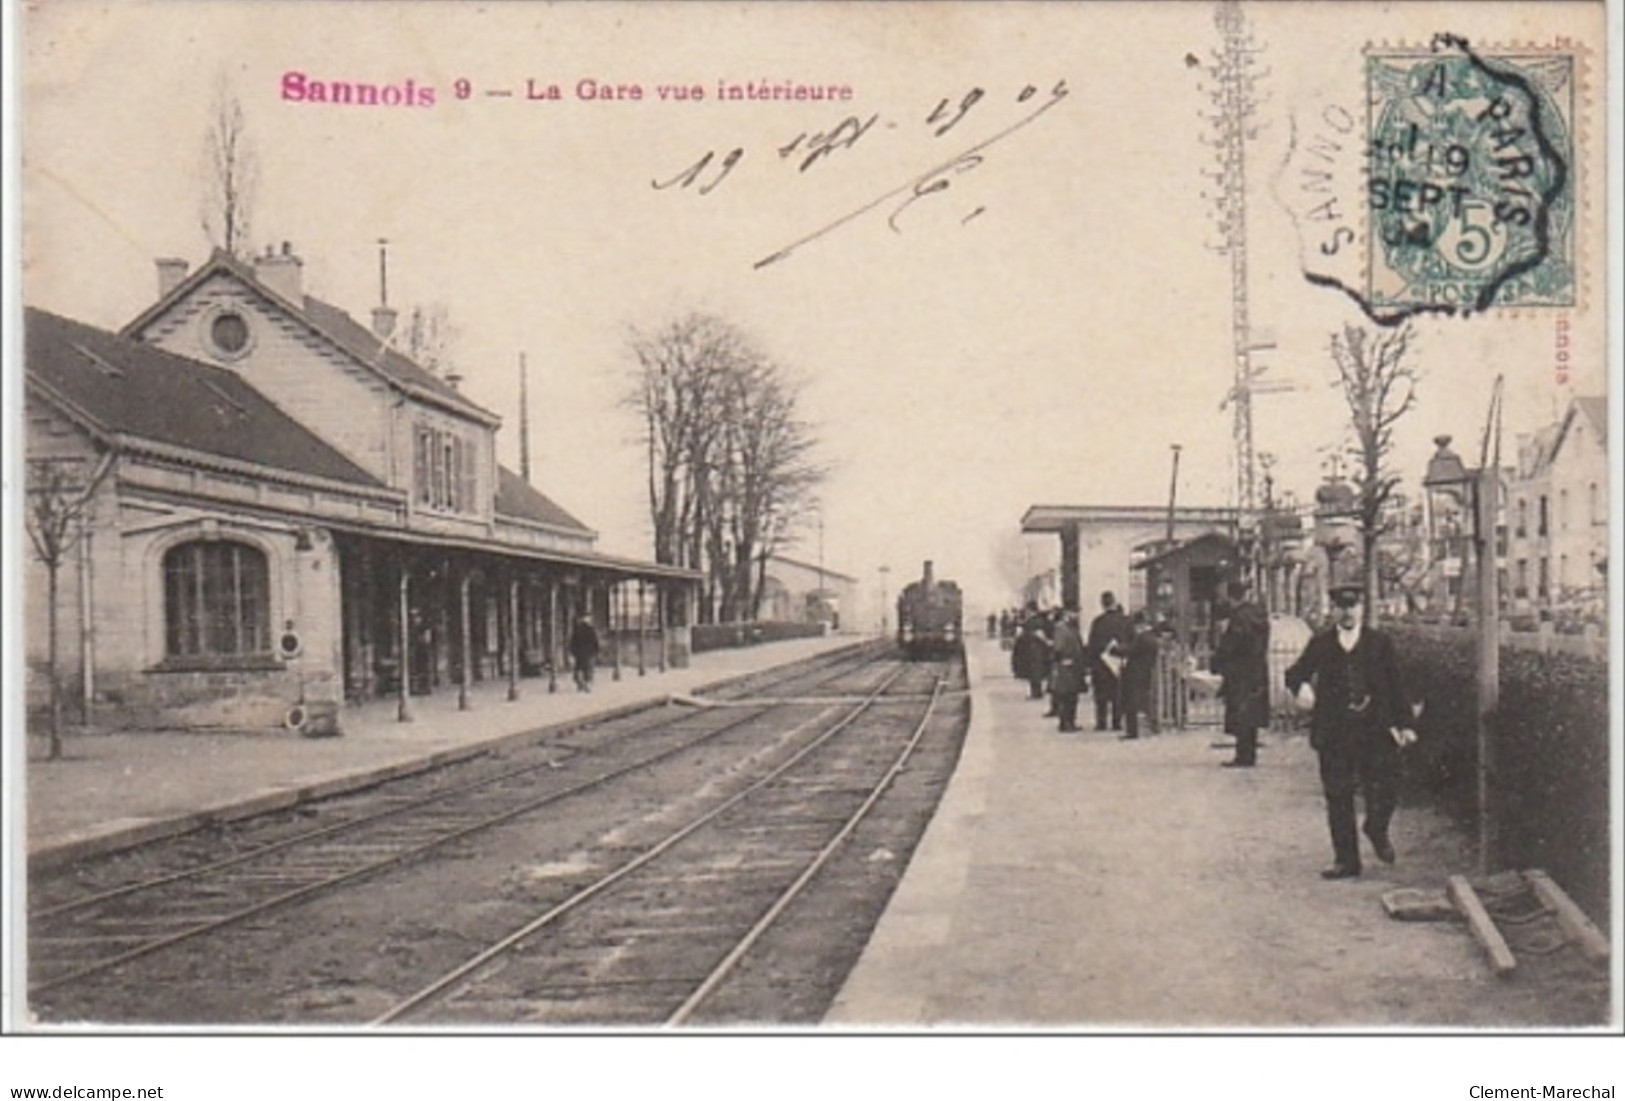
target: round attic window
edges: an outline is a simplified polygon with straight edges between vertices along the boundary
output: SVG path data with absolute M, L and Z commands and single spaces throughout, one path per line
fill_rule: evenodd
M 238 313 L 222 313 L 213 319 L 210 326 L 211 339 L 218 349 L 228 354 L 240 354 L 248 345 L 248 329 L 246 320 Z
M 212 317 L 208 324 L 208 336 L 214 351 L 222 357 L 233 358 L 240 356 L 249 348 L 250 336 L 247 320 L 238 312 L 222 312 Z

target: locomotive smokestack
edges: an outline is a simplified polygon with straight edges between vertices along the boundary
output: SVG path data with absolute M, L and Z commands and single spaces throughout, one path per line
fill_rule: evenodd
M 933 567 L 933 562 L 930 560 L 925 560 L 923 567 L 923 580 L 924 586 L 928 588 L 934 584 Z

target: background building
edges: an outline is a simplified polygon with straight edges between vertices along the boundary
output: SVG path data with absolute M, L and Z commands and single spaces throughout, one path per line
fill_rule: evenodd
M 856 577 L 774 553 L 766 559 L 766 583 L 761 607 L 757 618 L 762 621 L 796 623 L 825 623 L 830 630 L 855 629 L 860 625 L 851 618 L 856 605 L 859 583 Z
M 1505 504 L 1509 531 L 1506 548 L 1510 603 L 1512 612 L 1549 612 L 1605 604 L 1608 536 L 1607 408 L 1602 397 L 1576 397 L 1559 421 L 1519 440 L 1517 466 L 1508 483 Z

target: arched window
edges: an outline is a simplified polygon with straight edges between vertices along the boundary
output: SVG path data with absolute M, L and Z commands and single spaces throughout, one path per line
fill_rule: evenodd
M 163 558 L 166 629 L 166 654 L 171 657 L 255 655 L 267 654 L 271 651 L 268 570 L 265 553 L 246 544 L 222 540 L 188 542 L 170 549 Z

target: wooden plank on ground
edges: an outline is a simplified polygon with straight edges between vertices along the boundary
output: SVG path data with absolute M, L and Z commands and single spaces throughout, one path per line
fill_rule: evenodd
M 1447 889 L 1451 899 L 1466 920 L 1471 931 L 1488 955 L 1492 968 L 1498 977 L 1506 977 L 1516 968 L 1516 959 L 1483 904 L 1467 879 L 1459 874 L 1448 877 Z
M 1609 941 L 1555 881 L 1542 870 L 1534 869 L 1523 872 L 1524 877 L 1542 903 L 1553 911 L 1567 939 L 1578 947 L 1588 961 L 1604 965 L 1610 957 Z

